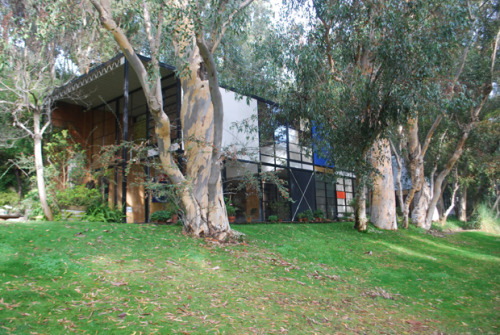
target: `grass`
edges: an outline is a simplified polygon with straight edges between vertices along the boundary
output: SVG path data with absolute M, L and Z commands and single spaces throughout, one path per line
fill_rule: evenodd
M 296 334 L 461 333 L 497 333 L 500 301 L 500 236 L 478 232 L 450 234 L 429 234 L 417 229 L 392 232 L 371 229 L 363 235 L 354 231 L 351 223 L 250 225 L 234 226 L 247 235 L 247 243 L 223 246 L 181 235 L 180 227 L 169 226 L 47 222 L 49 223 L 0 223 L 0 334 L 61 334 L 74 333 L 101 334 L 255 334 L 289 333 Z

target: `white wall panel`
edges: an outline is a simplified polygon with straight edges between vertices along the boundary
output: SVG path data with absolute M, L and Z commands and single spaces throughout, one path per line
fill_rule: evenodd
M 235 93 L 221 88 L 221 92 L 224 106 L 223 139 L 223 147 L 235 152 L 240 152 L 243 148 L 247 153 L 237 155 L 238 159 L 253 160 L 258 160 L 258 149 L 259 143 L 258 139 L 257 100 L 252 98 L 247 102 L 247 98 L 237 99 Z M 249 131 L 240 133 L 235 125 L 236 123 L 240 128 L 243 121 L 247 122 L 253 131 Z

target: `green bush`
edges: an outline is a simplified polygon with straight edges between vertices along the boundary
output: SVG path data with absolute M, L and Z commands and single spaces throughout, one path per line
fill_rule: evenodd
M 38 189 L 34 188 L 27 193 L 24 197 L 21 202 L 20 209 L 26 214 L 29 219 L 35 219 L 39 220 L 41 216 L 41 220 L 46 220 L 44 213 L 41 207 L 39 196 Z M 55 220 L 59 215 L 59 210 L 55 204 L 53 198 L 49 196 L 47 199 L 49 206 L 52 210 Z
M 322 210 L 320 209 L 318 209 L 314 211 L 314 217 L 317 218 L 324 218 L 324 214 Z
M 309 209 L 302 212 L 303 216 L 304 219 L 305 217 L 307 221 L 314 221 L 314 214 L 312 210 Z
M 278 216 L 276 215 L 270 215 L 268 218 L 269 221 L 272 222 L 277 222 L 278 220 Z
M 12 206 L 16 206 L 19 202 L 19 197 L 17 193 L 8 190 L 8 191 L 0 193 L 0 207 L 3 206 L 7 205 Z
M 125 217 L 121 208 L 116 208 L 112 209 L 106 204 L 99 204 L 101 205 L 92 206 L 88 208 L 85 214 L 82 219 L 83 221 L 92 222 L 120 223 L 123 222 L 123 218 Z
M 150 220 L 156 222 L 165 222 L 172 218 L 172 214 L 171 211 L 165 210 L 160 210 L 155 212 L 151 215 Z
M 96 206 L 100 205 L 102 201 L 102 197 L 98 189 L 90 189 L 83 185 L 77 185 L 77 186 L 63 190 L 56 191 L 56 199 L 57 203 L 60 207 L 65 208 L 72 206 L 85 206 L 89 207 Z
M 469 221 L 463 224 L 463 229 L 476 229 L 481 230 L 487 232 L 500 234 L 500 219 L 496 218 L 494 213 L 491 210 L 486 204 L 480 204 L 477 209 L 475 209 Z

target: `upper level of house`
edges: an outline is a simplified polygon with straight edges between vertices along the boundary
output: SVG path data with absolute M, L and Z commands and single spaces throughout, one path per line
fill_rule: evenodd
M 56 108 L 53 113 L 53 125 L 71 129 L 74 136 L 89 149 L 91 158 L 98 151 L 100 146 L 118 143 L 123 140 L 132 141 L 149 140 L 154 144 L 154 122 L 148 111 L 147 103 L 138 79 L 132 68 L 128 66 L 124 55 L 118 55 L 55 91 Z M 298 121 L 293 125 L 270 122 L 276 110 L 275 104 L 257 97 L 243 97 L 232 90 L 221 88 L 224 109 L 223 138 L 223 148 L 233 152 L 240 160 L 260 163 L 267 169 L 278 167 L 288 167 L 313 171 L 314 165 L 325 166 L 325 162 L 312 154 L 311 148 L 303 144 L 304 131 Z M 172 66 L 162 64 L 160 71 L 163 94 L 164 110 L 171 120 L 171 132 L 172 140 L 182 142 L 182 129 L 180 117 L 181 99 L 183 92 L 179 81 Z M 142 57 L 143 61 L 147 62 L 148 58 Z

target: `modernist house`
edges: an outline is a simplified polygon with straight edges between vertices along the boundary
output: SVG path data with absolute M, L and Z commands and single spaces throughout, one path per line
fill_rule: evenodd
M 239 98 L 237 93 L 221 88 L 224 104 L 224 123 L 223 146 L 235 150 L 238 163 L 226 162 L 223 173 L 225 190 L 237 209 L 237 220 L 242 221 L 249 215 L 256 221 L 265 219 L 276 211 L 276 203 L 284 204 L 286 215 L 283 219 L 297 220 L 297 214 L 308 209 L 321 209 L 328 218 L 334 219 L 353 212 L 349 204 L 354 192 L 354 177 L 348 173 L 334 181 L 326 176 L 329 169 L 324 160 L 318 159 L 311 149 L 301 145 L 302 133 L 299 121 L 295 127 L 287 124 L 278 125 L 273 128 L 263 126 L 274 107 L 273 103 L 257 97 Z M 74 136 L 88 149 L 90 159 L 99 151 L 101 146 L 127 141 L 154 140 L 154 122 L 149 114 L 144 95 L 137 77 L 123 55 L 119 55 L 55 91 L 56 105 L 52 118 L 55 126 L 69 128 Z M 127 206 L 127 222 L 148 222 L 151 213 L 165 206 L 157 198 L 148 195 L 144 188 L 125 176 L 123 171 L 115 169 L 113 182 L 109 183 L 108 195 L 110 203 Z M 182 140 L 183 135 L 179 118 L 182 90 L 173 67 L 163 64 L 161 69 L 164 109 L 170 118 L 172 126 L 172 140 Z M 255 190 L 241 188 L 241 177 L 250 174 L 257 175 L 271 170 L 286 183 L 293 202 L 284 202 L 276 185 L 269 181 L 260 181 L 261 197 Z M 236 129 L 235 125 L 244 122 L 256 130 L 253 134 Z M 146 171 L 150 178 L 161 178 L 161 172 Z M 144 63 L 149 60 L 143 56 Z

